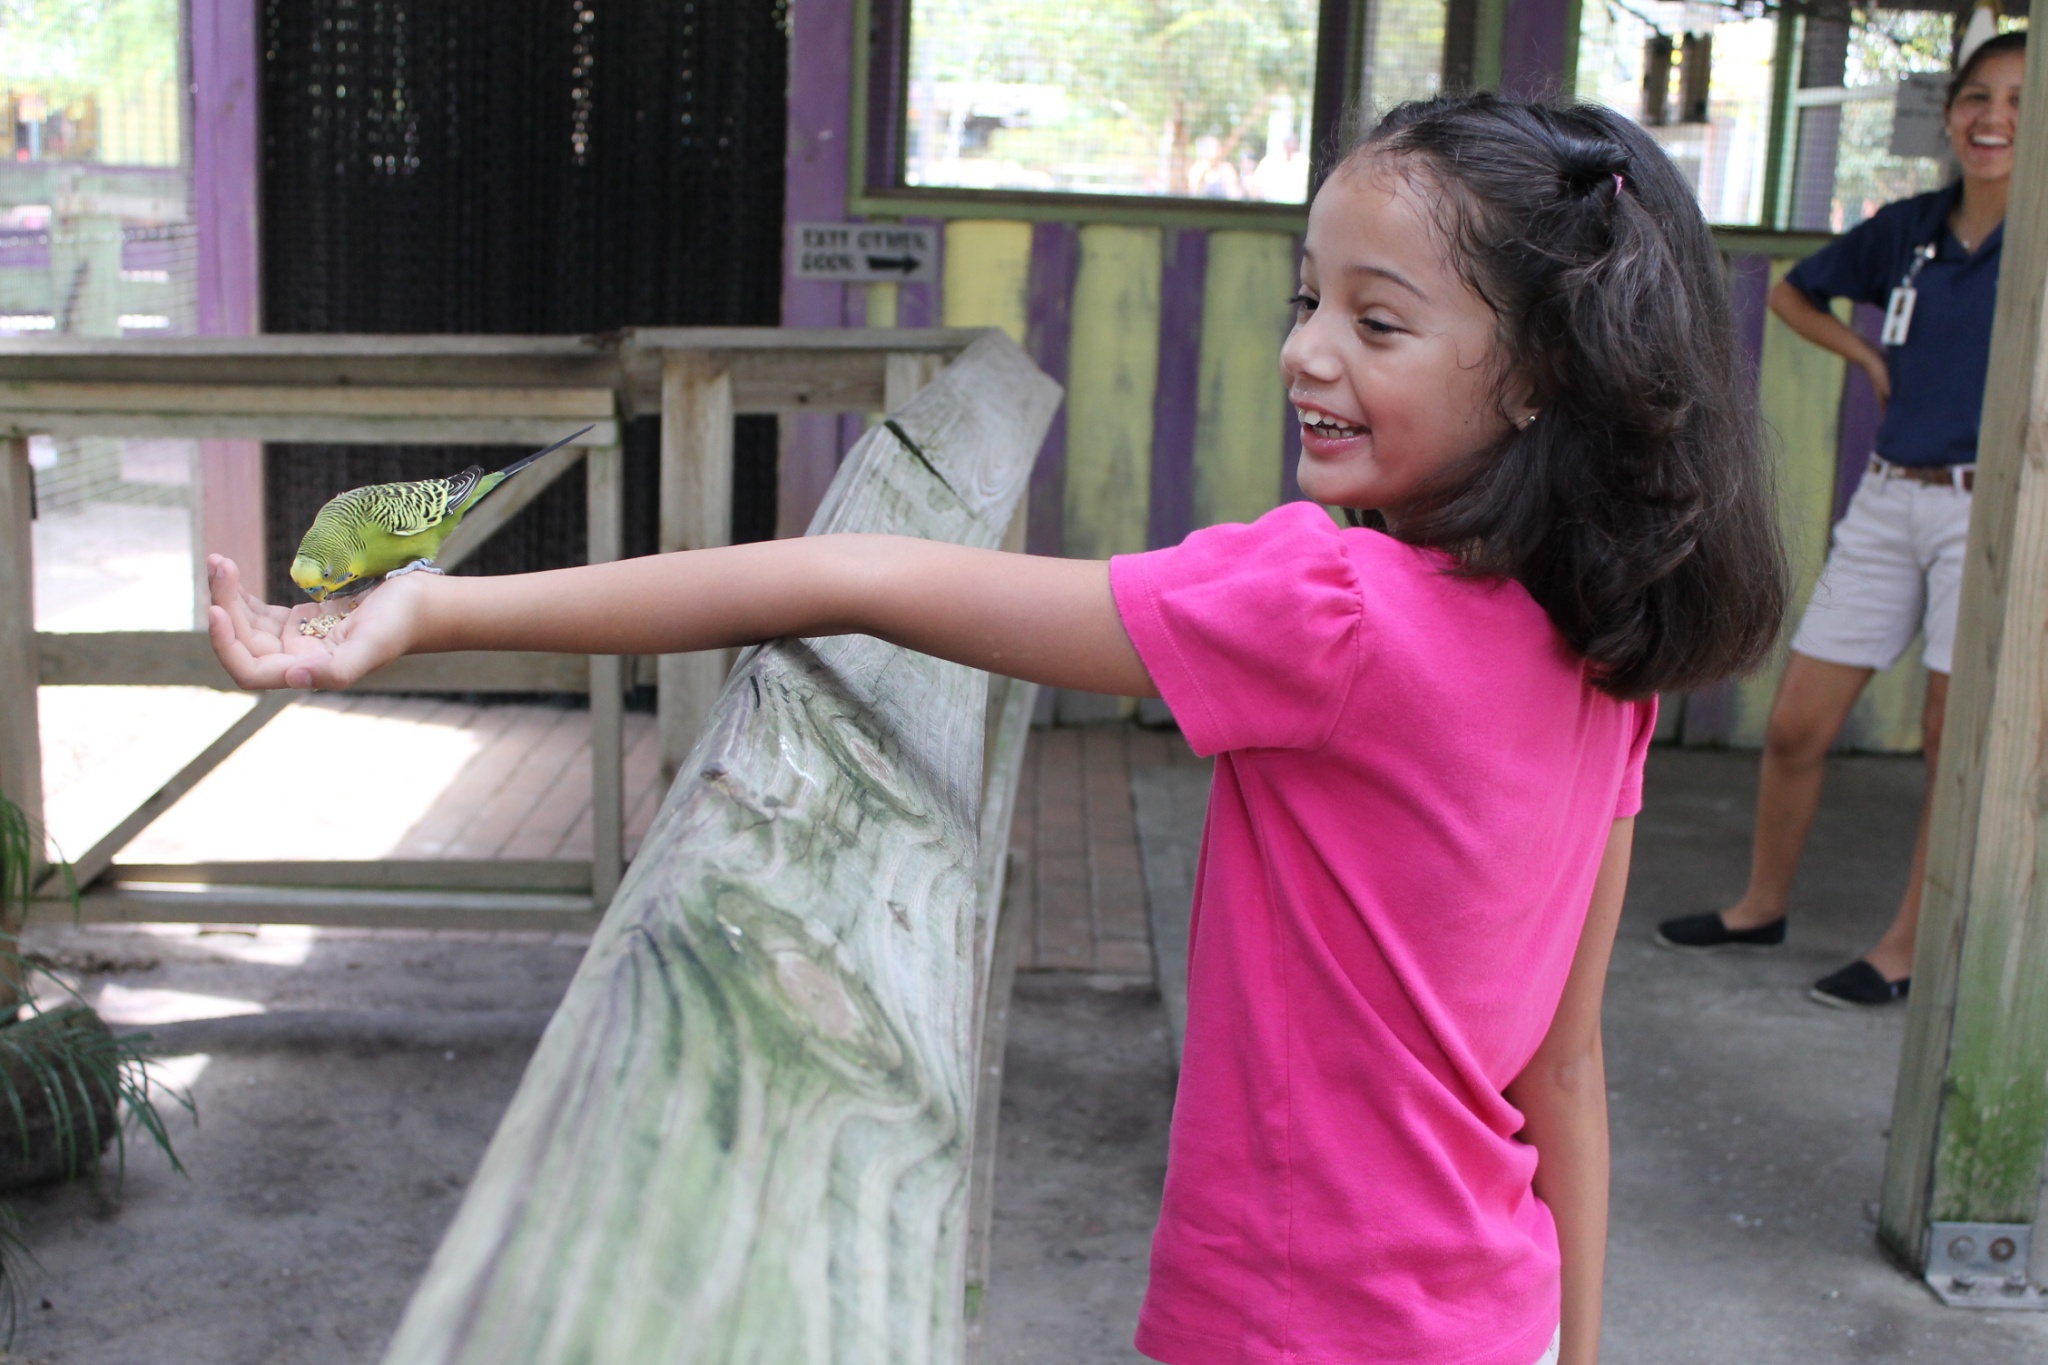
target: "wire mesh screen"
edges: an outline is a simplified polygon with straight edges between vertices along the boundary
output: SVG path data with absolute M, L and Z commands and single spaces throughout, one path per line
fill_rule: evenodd
M 788 0 L 505 0 L 488 6 L 463 0 L 266 0 L 264 83 L 264 315 L 269 332 L 584 333 L 650 325 L 773 325 L 779 315 Z M 282 592 L 291 550 L 319 504 L 343 487 L 424 477 L 517 457 L 514 449 L 271 445 L 267 465 L 270 585 Z M 584 553 L 582 481 L 571 477 L 551 489 L 468 561 L 476 572 L 513 572 L 580 562 Z M 734 534 L 747 540 L 773 532 L 774 419 L 745 418 L 738 429 Z M 656 423 L 634 421 L 626 431 L 627 553 L 648 553 L 656 546 Z
M 1430 98 L 1443 88 L 1446 21 L 1449 7 L 1445 0 L 1374 0 L 1365 9 L 1360 47 L 1359 106 L 1377 117 L 1403 101 Z
M 1148 5 L 1052 5 L 1040 0 L 911 0 L 903 176 L 909 185 L 1304 202 L 1306 195 L 1318 11 L 1316 0 L 1246 0 L 1220 5 L 1201 0 L 1156 0 Z
M 1753 0 L 1587 0 L 1582 10 L 1577 94 L 1625 110 L 1649 127 L 1693 183 L 1709 220 L 1725 224 L 1843 232 L 1887 203 L 1940 187 L 1956 174 L 1939 125 L 1946 76 L 1957 39 L 1957 14 L 1936 0 L 1900 8 L 1865 7 L 1834 0 L 1785 7 Z M 1792 57 L 1783 146 L 1771 147 L 1773 61 L 1785 51 Z M 2002 28 L 2025 27 L 2026 0 L 2007 0 Z M 1780 22 L 1795 25 L 1785 44 L 1778 43 Z M 1763 222 L 1766 204 L 1775 200 L 1775 220 Z
M 1794 144 L 1788 206 L 1788 227 L 1842 231 L 1864 220 L 1886 203 L 1939 187 L 1954 174 L 1950 158 L 1937 146 L 1934 155 L 1895 155 L 1894 127 L 1902 97 L 1910 103 L 1916 92 L 1904 85 L 1914 73 L 1935 76 L 1934 85 L 1922 89 L 1938 101 L 1956 37 L 1952 14 L 1926 11 L 1875 10 L 1807 20 L 1800 50 L 1799 88 L 1794 94 Z
M 1617 0 L 1587 0 L 1582 9 L 1577 82 L 1577 97 L 1610 105 L 1645 124 L 1691 183 L 1707 219 L 1718 224 L 1755 225 L 1762 211 L 1770 147 L 1772 64 L 1779 19 L 1761 3 L 1720 4 L 1713 0 L 1671 0 L 1638 4 Z
M 160 337 L 194 332 L 198 267 L 181 91 L 178 0 L 37 0 L 0 16 L 0 336 Z M 196 442 L 36 436 L 29 441 L 38 513 L 34 527 L 37 628 L 56 631 L 191 629 L 196 621 Z

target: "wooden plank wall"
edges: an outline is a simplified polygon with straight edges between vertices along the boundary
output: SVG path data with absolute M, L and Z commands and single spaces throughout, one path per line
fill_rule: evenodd
M 1068 404 L 1043 453 L 1034 489 L 1033 548 L 1042 552 L 1098 556 L 1174 543 L 1196 526 L 1257 516 L 1283 500 L 1286 409 L 1277 374 L 1277 351 L 1286 330 L 1299 242 L 1293 233 L 957 220 L 945 224 L 942 322 L 949 326 L 996 325 L 1021 337 L 1040 367 L 1069 386 Z

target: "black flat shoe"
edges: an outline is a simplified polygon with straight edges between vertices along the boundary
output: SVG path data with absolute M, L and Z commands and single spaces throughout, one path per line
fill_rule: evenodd
M 1865 1008 L 1878 1007 L 1909 998 L 1911 977 L 1889 982 L 1869 961 L 1860 958 L 1817 982 L 1809 991 L 1809 998 L 1818 1003 L 1838 1008 Z
M 1657 929 L 1654 938 L 1658 946 L 1681 951 L 1711 951 L 1727 949 L 1775 949 L 1785 944 L 1786 922 L 1784 917 L 1749 930 L 1730 930 L 1717 911 L 1665 920 Z

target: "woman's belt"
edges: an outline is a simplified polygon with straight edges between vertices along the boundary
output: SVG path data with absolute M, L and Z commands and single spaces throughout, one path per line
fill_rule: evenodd
M 1870 461 L 1869 473 L 1885 479 L 1901 478 L 1923 484 L 1951 487 L 1964 492 L 1973 492 L 1975 467 L 1974 463 L 1936 466 L 1907 466 L 1893 463 L 1873 454 Z

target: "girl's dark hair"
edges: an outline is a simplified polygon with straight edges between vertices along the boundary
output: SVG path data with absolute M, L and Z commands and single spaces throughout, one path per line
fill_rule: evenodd
M 2026 44 L 2026 30 L 2018 30 L 1995 35 L 1978 46 L 1955 72 L 1946 89 L 1944 111 L 1952 107 L 1964 84 L 1973 76 L 1980 65 L 1989 58 L 2008 53 L 2024 55 Z
M 1455 269 L 1497 315 L 1502 384 L 1517 375 L 1534 384 L 1536 420 L 1443 477 L 1403 511 L 1401 539 L 1450 550 L 1463 573 L 1519 580 L 1591 666 L 1597 686 L 1621 699 L 1698 687 L 1757 666 L 1774 644 L 1786 605 L 1787 575 L 1749 376 L 1738 360 L 1720 257 L 1688 183 L 1649 135 L 1625 117 L 1599 106 L 1530 104 L 1478 93 L 1401 104 L 1385 117 L 1336 173 L 1357 173 L 1357 157 L 1406 177 L 1432 205 Z

